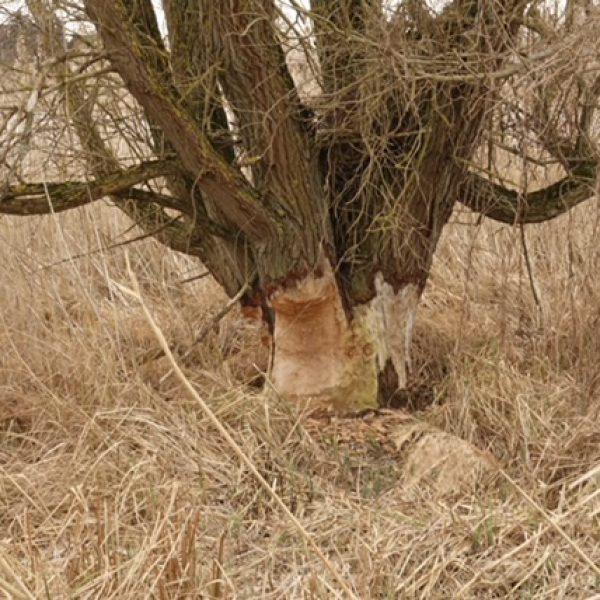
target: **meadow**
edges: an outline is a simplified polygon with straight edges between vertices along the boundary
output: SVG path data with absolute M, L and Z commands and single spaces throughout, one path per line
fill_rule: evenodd
M 227 443 L 173 371 L 130 288 L 127 258 L 140 285 L 144 302 L 162 330 L 186 376 L 358 598 L 600 598 L 600 499 L 600 335 L 600 214 L 594 200 L 552 223 L 525 229 L 528 269 L 520 229 L 477 220 L 458 210 L 443 237 L 416 324 L 413 384 L 408 410 L 386 410 L 354 419 L 312 420 L 260 388 L 269 357 L 257 331 L 235 308 L 217 322 L 214 318 L 228 301 L 209 277 L 193 278 L 203 272 L 202 266 L 147 239 L 111 249 L 107 247 L 138 235 L 119 212 L 105 204 L 58 216 L 0 219 L 0 596 L 10 598 L 342 598 L 345 594 L 310 546 Z M 467 477 L 440 488 L 427 473 L 415 478 L 414 452 L 424 431 L 438 431 L 440 447 L 460 439 L 497 465 L 480 477 Z

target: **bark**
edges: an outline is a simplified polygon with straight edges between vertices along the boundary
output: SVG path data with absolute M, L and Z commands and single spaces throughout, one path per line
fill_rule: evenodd
M 522 193 L 517 190 L 507 188 L 474 173 L 470 173 L 464 178 L 459 193 L 459 200 L 472 210 L 483 214 L 487 217 L 508 224 L 528 224 L 544 222 L 558 217 L 595 194 L 596 167 L 592 164 L 584 164 L 575 169 L 574 173 L 547 187 L 528 193 Z
M 197 0 L 165 0 L 163 3 L 167 24 L 171 57 L 171 68 L 174 85 L 178 91 L 182 104 L 191 116 L 204 126 L 207 134 L 228 162 L 232 164 L 235 159 L 234 145 L 226 113 L 222 105 L 217 76 L 219 72 L 221 63 L 220 45 L 209 24 L 205 3 Z
M 271 153 L 266 157 L 270 182 L 263 189 L 250 185 L 241 172 L 229 163 L 209 138 L 202 126 L 181 105 L 181 100 L 169 81 L 164 79 L 155 67 L 152 59 L 147 60 L 144 44 L 145 36 L 141 36 L 136 28 L 131 26 L 127 6 L 123 0 L 85 0 L 86 10 L 95 23 L 111 62 L 132 94 L 143 108 L 151 121 L 159 126 L 198 188 L 209 197 L 227 221 L 248 239 L 263 289 L 268 293 L 269 289 L 288 279 L 304 275 L 311 271 L 318 260 L 321 245 L 328 242 L 329 236 L 326 218 L 320 216 L 324 211 L 323 197 L 316 185 L 319 176 L 316 169 L 303 169 L 310 159 L 302 143 L 303 135 L 293 124 L 295 116 L 290 108 L 280 115 L 274 108 L 280 104 L 287 107 L 286 97 L 272 96 L 266 110 L 277 115 L 273 122 L 263 117 L 266 127 L 277 139 L 280 129 L 292 136 L 289 146 L 276 144 L 282 155 Z M 252 42 L 262 43 L 262 21 L 270 15 L 260 14 L 258 19 L 245 23 L 247 13 L 234 2 L 224 14 L 233 20 L 236 27 L 245 24 L 249 27 L 232 35 L 233 44 L 239 44 L 240 54 L 255 50 L 251 44 L 244 44 L 244 36 L 249 35 Z M 257 101 L 257 93 L 266 94 L 260 79 L 246 90 Z M 279 80 L 276 72 L 265 73 L 260 70 L 252 73 L 268 80 Z M 268 63 L 272 68 L 282 70 L 282 64 Z M 260 2 L 255 4 L 255 10 L 259 11 Z M 268 40 L 263 48 L 269 49 Z
M 173 173 L 179 168 L 175 161 L 151 161 L 109 174 L 90 182 L 71 181 L 56 183 L 35 183 L 19 184 L 5 187 L 0 194 L 0 213 L 18 215 L 46 214 L 52 212 L 57 213 L 84 205 L 110 195 L 126 198 L 131 197 L 141 197 L 145 192 L 133 187 L 143 182 Z M 168 208 L 179 208 L 176 198 L 168 196 L 147 192 L 146 200 L 155 202 Z
M 152 135 L 156 156 L 165 157 L 164 162 L 177 163 L 177 168 L 164 173 L 170 196 L 153 193 L 137 188 L 130 189 L 128 193 L 110 194 L 112 202 L 149 235 L 153 235 L 159 242 L 176 251 L 199 257 L 230 296 L 235 296 L 256 271 L 252 256 L 246 249 L 244 235 L 227 228 L 225 223 L 215 215 L 208 214 L 194 180 L 187 177 L 175 151 L 164 136 L 159 126 L 146 114 Z M 81 83 L 74 82 L 70 66 L 57 64 L 56 74 L 63 85 L 67 111 L 83 150 L 88 168 L 98 181 L 115 177 L 122 170 L 119 161 L 103 138 L 94 119 L 95 94 L 88 94 Z M 128 12 L 131 25 L 141 39 L 145 59 L 165 81 L 169 82 L 168 63 L 153 9 L 149 0 L 128 0 L 124 5 Z M 64 32 L 53 10 L 46 3 L 35 1 L 28 5 L 38 25 L 45 35 L 46 47 L 56 50 L 65 47 Z M 175 209 L 181 213 L 175 218 L 163 211 L 163 207 Z
M 274 1 L 257 0 L 220 3 L 204 0 L 199 2 L 202 20 L 211 31 L 219 66 L 218 75 L 224 94 L 235 117 L 235 130 L 242 143 L 245 161 L 251 170 L 253 186 L 277 214 L 277 232 L 259 252 L 265 288 L 277 287 L 281 281 L 307 274 L 317 266 L 324 246 L 328 253 L 333 252 L 331 229 L 327 217 L 327 206 L 318 165 L 318 154 L 313 146 L 303 116 L 302 108 L 277 35 L 277 11 Z
M 199 9 L 199 3 L 188 0 L 164 2 L 170 46 L 170 59 L 159 30 L 155 12 L 150 0 L 126 0 L 125 6 L 141 43 L 144 59 L 164 81 L 173 98 L 178 99 L 180 109 L 202 128 L 204 134 L 228 165 L 233 165 L 235 154 L 225 112 L 222 106 L 214 66 L 218 58 L 207 43 L 207 36 Z M 257 271 L 252 252 L 245 235 L 238 231 L 233 235 L 219 235 L 203 242 L 203 259 L 231 298 L 248 283 L 256 279 Z M 206 222 L 218 224 L 221 231 L 230 229 L 230 224 L 218 205 L 218 200 L 202 192 L 195 177 L 182 173 L 167 179 L 167 184 L 173 195 L 183 198 L 194 221 L 194 228 L 202 238 L 207 231 Z M 143 108 L 152 134 L 156 154 L 176 155 L 176 150 L 150 112 Z
M 153 122 L 159 125 L 166 138 L 176 151 L 183 165 L 202 191 L 215 200 L 226 217 L 238 228 L 251 238 L 258 240 L 270 237 L 273 233 L 272 220 L 265 205 L 243 178 L 241 174 L 232 168 L 214 147 L 199 125 L 186 111 L 182 110 L 168 85 L 144 55 L 143 42 L 129 24 L 128 12 L 123 2 L 116 0 L 108 2 L 97 0 L 86 0 L 87 11 L 94 20 L 112 63 L 123 79 L 129 90 L 144 109 Z

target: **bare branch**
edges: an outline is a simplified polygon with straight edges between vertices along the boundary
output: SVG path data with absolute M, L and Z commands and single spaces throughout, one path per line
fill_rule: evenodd
M 301 107 L 294 83 L 286 65 L 285 55 L 279 39 L 275 22 L 277 14 L 273 0 L 263 1 L 215 3 L 208 0 L 202 4 L 211 4 L 205 11 L 221 41 L 223 66 L 219 76 L 227 98 L 235 114 L 239 132 L 248 155 L 251 159 L 254 184 L 258 189 L 267 190 L 278 200 L 278 206 L 304 224 L 324 211 L 320 181 L 315 175 L 314 163 L 315 154 L 311 148 L 307 131 L 303 126 Z
M 71 181 L 58 183 L 32 183 L 7 186 L 0 195 L 0 213 L 18 215 L 46 214 L 56 212 L 60 212 L 81 206 L 112 195 L 129 197 L 130 194 L 138 199 L 157 201 L 168 208 L 178 208 L 175 198 L 156 194 L 146 195 L 143 190 L 139 190 L 140 195 L 132 190 L 136 184 L 174 173 L 178 167 L 176 162 L 163 160 L 144 163 L 102 177 L 90 182 Z
M 158 242 L 176 251 L 199 257 L 230 295 L 234 295 L 247 278 L 247 274 L 255 272 L 254 264 L 245 248 L 245 237 L 238 231 L 234 235 L 215 219 L 209 217 L 200 199 L 200 193 L 193 180 L 185 175 L 185 170 L 182 166 L 179 172 L 164 178 L 172 196 L 165 196 L 145 189 L 133 188 L 125 195 L 113 195 L 110 200 L 148 235 L 152 235 Z M 96 89 L 90 94 L 73 75 L 71 65 L 64 64 L 64 69 L 57 69 L 58 89 L 63 91 L 66 102 L 67 116 L 73 125 L 83 151 L 83 156 L 88 168 L 98 179 L 121 169 L 121 161 L 97 120 L 94 108 L 107 109 L 105 97 L 101 102 Z M 163 71 L 169 67 L 151 4 L 146 0 L 134 0 L 128 3 L 132 24 L 140 36 L 149 62 L 161 71 L 162 79 L 169 83 L 169 75 Z M 54 9 L 45 1 L 32 0 L 33 13 L 41 29 L 49 39 L 48 46 L 62 48 L 65 43 L 63 30 L 59 25 Z M 152 135 L 151 145 L 157 155 L 176 155 L 174 149 L 168 144 L 158 126 L 146 115 Z M 174 218 L 164 210 L 173 199 L 177 199 L 177 208 L 182 214 Z M 122 141 L 127 141 L 128 132 L 118 131 Z M 132 116 L 130 110 L 125 113 L 127 117 Z
M 524 193 L 505 187 L 475 173 L 469 173 L 460 187 L 459 201 L 472 210 L 494 220 L 509 224 L 528 224 L 545 222 L 557 217 L 593 196 L 595 192 L 594 185 L 596 173 L 596 165 L 586 165 L 579 168 L 577 175 L 571 175 L 560 180 L 553 184 L 536 191 Z
M 112 63 L 125 82 L 129 90 L 144 108 L 151 119 L 160 126 L 165 135 L 177 152 L 184 166 L 197 183 L 200 189 L 214 200 L 224 215 L 252 239 L 266 239 L 273 233 L 269 212 L 258 196 L 246 182 L 241 174 L 231 167 L 214 147 L 195 120 L 179 108 L 177 100 L 151 64 L 146 61 L 138 34 L 129 24 L 127 10 L 122 0 L 103 1 L 99 0 L 86 0 L 85 7 L 96 24 Z

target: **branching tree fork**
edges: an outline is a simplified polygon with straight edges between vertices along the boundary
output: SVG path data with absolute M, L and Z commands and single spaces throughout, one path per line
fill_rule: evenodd
M 600 11 L 593 1 L 451 0 L 446 2 L 355 0 L 163 0 L 160 7 L 150 0 L 28 0 L 26 19 L 35 24 L 41 43 L 36 74 L 28 80 L 18 68 L 8 69 L 2 87 L 20 101 L 3 108 L 0 143 L 4 181 L 0 193 L 0 213 L 25 215 L 64 211 L 105 197 L 168 247 L 197 256 L 232 298 L 243 289 L 242 304 L 268 326 L 273 344 L 271 380 L 282 395 L 320 410 L 357 412 L 386 402 L 409 382 L 411 334 L 418 302 L 426 283 L 438 240 L 457 202 L 506 224 L 538 223 L 556 217 L 594 195 L 598 157 L 596 113 L 600 91 Z M 550 184 L 524 189 L 510 180 L 505 166 L 515 156 L 524 171 L 533 174 L 541 167 L 554 174 Z M 25 153 L 47 147 L 47 166 L 58 157 L 70 165 L 67 174 L 47 168 L 40 182 L 22 165 Z

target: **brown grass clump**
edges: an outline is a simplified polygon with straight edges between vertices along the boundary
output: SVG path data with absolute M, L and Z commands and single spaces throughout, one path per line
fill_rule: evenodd
M 599 480 L 600 306 L 598 213 L 591 204 L 554 223 L 525 231 L 538 303 L 533 298 L 518 231 L 492 224 L 466 227 L 472 216 L 457 214 L 442 243 L 417 324 L 415 417 L 391 411 L 358 419 L 314 423 L 247 384 L 265 369 L 267 359 L 258 334 L 233 310 L 197 344 L 193 343 L 226 301 L 209 278 L 181 284 L 202 267 L 149 241 L 129 246 L 129 256 L 146 303 L 194 387 L 359 598 L 600 598 Z M 123 289 L 130 286 L 123 250 L 97 253 L 51 266 L 62 259 L 102 245 L 129 227 L 113 210 L 99 206 L 75 214 L 30 220 L 1 220 L 0 363 L 0 596 L 16 598 L 343 598 L 342 590 L 313 551 L 216 430 L 173 373 L 137 302 Z M 471 485 L 439 491 L 431 476 L 414 479 L 415 457 L 407 452 L 431 431 L 448 455 L 464 439 L 475 454 L 488 457 L 497 466 L 492 477 L 483 474 Z

